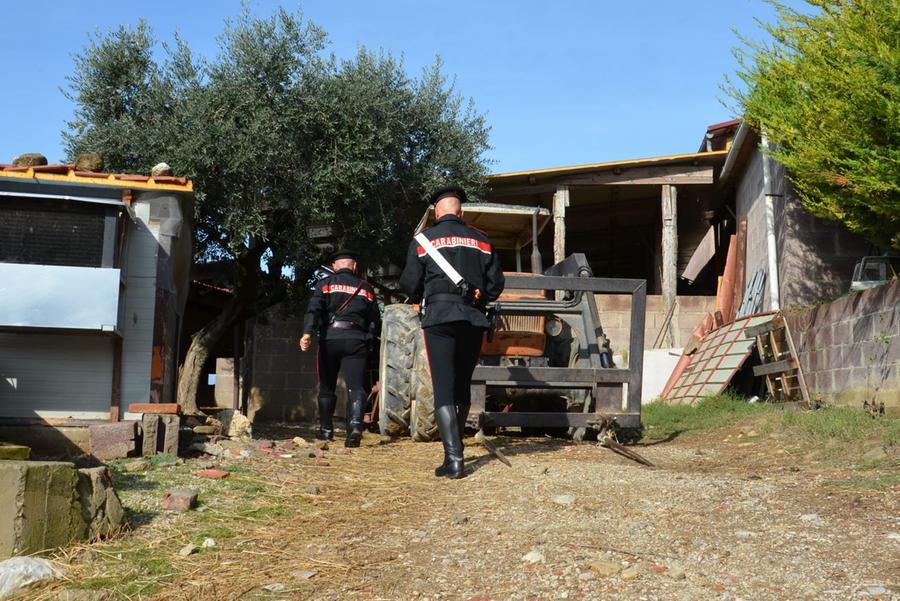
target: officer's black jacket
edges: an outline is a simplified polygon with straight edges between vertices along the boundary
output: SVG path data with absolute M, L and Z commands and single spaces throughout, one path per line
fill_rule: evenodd
M 320 339 L 332 339 L 347 338 L 364 339 L 371 333 L 377 333 L 380 325 L 380 314 L 372 286 L 357 276 L 349 269 L 340 269 L 333 274 L 319 281 L 316 285 L 304 319 L 303 334 L 317 333 Z M 357 327 L 350 329 L 328 328 L 333 318 L 340 321 L 352 321 Z M 353 299 L 339 315 L 335 316 L 335 312 L 354 292 L 361 282 L 362 287 Z
M 423 233 L 435 247 L 461 275 L 471 288 L 482 290 L 482 303 L 496 300 L 503 291 L 505 280 L 496 251 L 487 236 L 481 231 L 467 225 L 459 218 L 453 215 L 446 215 L 437 220 L 434 226 Z M 413 302 L 425 301 L 425 314 L 422 321 L 423 327 L 456 321 L 467 321 L 475 326 L 489 327 L 482 308 L 467 304 L 428 300 L 435 294 L 460 294 L 459 290 L 414 239 L 409 246 L 406 264 L 399 283 L 401 288 Z

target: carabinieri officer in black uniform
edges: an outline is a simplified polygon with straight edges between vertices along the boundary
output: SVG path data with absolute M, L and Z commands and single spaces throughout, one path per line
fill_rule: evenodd
M 316 285 L 305 316 L 300 348 L 305 352 L 310 348 L 313 334 L 319 335 L 317 366 L 319 388 L 318 393 L 318 404 L 320 428 L 316 435 L 318 439 L 333 440 L 333 415 L 336 403 L 335 388 L 339 370 L 343 373 L 348 391 L 346 447 L 358 447 L 362 436 L 362 424 L 363 408 L 366 397 L 364 377 L 368 358 L 368 339 L 377 333 L 380 322 L 380 315 L 373 288 L 370 284 L 356 275 L 357 256 L 353 251 L 341 250 L 331 256 L 333 274 L 319 281 Z
M 504 287 L 504 278 L 496 251 L 485 233 L 465 224 L 462 218 L 462 205 L 467 199 L 463 189 L 455 185 L 437 189 L 428 201 L 435 206 L 435 225 L 423 233 L 433 248 L 452 266 L 449 274 L 420 242 L 414 239 L 409 248 L 405 267 L 400 279 L 400 286 L 413 302 L 422 302 L 424 309 L 422 324 L 434 391 L 435 415 L 444 449 L 444 463 L 435 470 L 436 477 L 461 478 L 465 476 L 461 435 L 471 405 L 470 388 L 472 374 L 479 358 L 483 336 L 489 323 L 485 313 L 486 303 L 498 299 Z M 453 282 L 453 270 L 462 279 L 458 285 Z

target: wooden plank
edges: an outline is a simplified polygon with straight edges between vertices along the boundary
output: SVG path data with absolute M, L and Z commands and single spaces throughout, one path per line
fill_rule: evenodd
M 662 292 L 664 303 L 664 311 L 667 313 L 674 303 L 677 295 L 677 250 L 678 246 L 677 229 L 677 191 L 674 185 L 661 185 L 662 224 Z M 677 346 L 675 322 L 674 317 L 668 325 L 666 339 L 667 343 L 670 348 Z
M 754 338 L 768 333 L 783 326 L 773 316 L 773 319 L 767 322 L 762 323 L 745 329 L 744 334 L 745 338 Z
M 740 307 L 743 299 L 743 294 L 746 284 L 746 272 L 747 228 L 747 217 L 745 216 L 738 220 L 736 239 L 736 259 L 735 278 L 732 292 L 733 296 L 733 308 L 736 316 L 737 311 Z
M 796 368 L 796 362 L 792 359 L 786 359 L 752 367 L 755 376 L 760 376 L 774 374 L 780 374 L 788 372 Z
M 569 205 L 569 189 L 565 186 L 560 186 L 555 193 L 553 199 L 554 242 L 553 240 L 554 258 L 554 263 L 558 263 L 565 259 L 565 237 L 566 233 L 565 228 L 565 223 L 566 209 Z
M 805 378 L 804 372 L 799 360 L 798 359 L 797 364 L 796 374 L 798 386 L 801 392 L 802 397 L 808 408 L 810 404 L 810 397 Z M 792 357 L 798 357 L 797 353 L 790 330 L 785 320 L 784 328 L 786 341 Z
M 684 185 L 688 184 L 697 185 L 708 185 L 714 183 L 714 170 L 712 166 L 699 166 L 686 165 L 680 166 L 640 167 L 606 172 L 583 176 L 574 176 L 561 179 L 560 183 L 567 185 L 587 186 L 596 185 Z
M 566 244 L 565 216 L 567 208 L 569 204 L 569 189 L 565 186 L 560 186 L 554 195 L 553 200 L 553 211 L 554 233 L 553 246 L 554 260 L 554 264 L 559 263 L 565 259 Z M 555 296 L 556 300 L 561 300 L 565 293 L 562 291 L 556 291 Z

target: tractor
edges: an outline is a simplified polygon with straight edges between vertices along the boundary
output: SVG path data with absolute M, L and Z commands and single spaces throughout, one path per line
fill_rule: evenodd
M 492 340 L 485 339 L 472 382 L 472 408 L 467 426 L 489 433 L 499 428 L 518 427 L 526 434 L 548 433 L 569 435 L 578 441 L 598 432 L 615 429 L 627 437 L 639 431 L 646 281 L 594 277 L 584 255 L 575 253 L 544 271 L 536 239 L 552 217 L 546 208 L 470 202 L 465 208 L 463 220 L 487 233 L 505 261 L 515 261 L 517 271 L 506 272 L 506 290 L 493 306 L 499 313 Z M 439 437 L 434 415 L 434 395 L 416 305 L 394 304 L 384 307 L 378 376 L 377 420 L 380 433 L 392 436 L 410 435 L 415 441 L 434 441 Z M 616 368 L 601 325 L 594 294 L 631 294 L 632 306 L 628 369 Z M 431 207 L 416 227 L 416 234 L 434 223 L 434 213 Z M 522 272 L 522 250 L 531 245 L 531 273 Z

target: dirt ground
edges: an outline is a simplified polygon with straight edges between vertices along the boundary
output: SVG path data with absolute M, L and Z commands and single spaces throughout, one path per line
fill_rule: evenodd
M 900 599 L 900 489 L 893 485 L 883 490 L 855 488 L 853 466 L 829 467 L 801 443 L 736 427 L 634 447 L 658 467 L 645 468 L 597 446 L 546 438 L 496 437 L 513 464 L 510 469 L 468 438 L 466 452 L 472 475 L 456 482 L 435 478 L 431 473 L 440 456 L 440 443 L 424 444 L 367 434 L 362 448 L 344 454 L 339 442 L 318 458 L 290 441 L 295 435 L 310 437 L 310 431 L 283 429 L 273 434 L 279 444 L 241 460 L 215 461 L 232 472 L 228 479 L 199 481 L 192 473 L 209 460 L 189 460 L 183 465 L 117 473 L 122 497 L 138 526 L 120 540 L 84 546 L 60 558 L 69 565 L 70 581 L 42 591 L 35 598 L 103 598 L 68 589 L 116 590 L 111 598 L 212 599 L 460 599 L 469 601 L 519 599 Z M 190 485 L 200 491 L 201 509 L 181 515 L 158 511 L 162 488 L 172 485 Z M 176 552 L 189 542 L 199 544 L 208 535 L 216 544 L 184 558 Z

